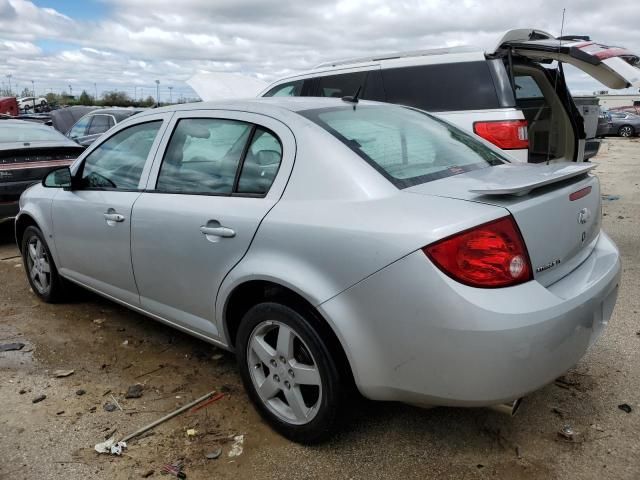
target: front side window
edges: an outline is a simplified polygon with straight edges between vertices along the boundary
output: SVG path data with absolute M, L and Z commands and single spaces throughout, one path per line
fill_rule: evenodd
M 355 109 L 351 106 L 318 109 L 299 112 L 304 116 L 319 125 L 337 138 L 399 188 L 404 188 L 434 180 L 451 176 L 469 171 L 506 163 L 501 156 L 468 134 L 450 125 L 427 114 L 412 109 L 389 105 L 387 106 L 359 106 Z
M 114 124 L 112 116 L 99 114 L 93 116 L 91 123 L 88 130 L 88 135 L 100 134 L 105 132 L 111 128 Z
M 91 121 L 91 116 L 85 116 L 78 121 L 70 130 L 67 134 L 69 138 L 73 139 L 78 138 L 84 136 L 90 121 Z
M 265 94 L 263 95 L 266 97 L 291 96 L 301 96 L 304 80 L 298 80 L 291 82 L 287 83 L 276 86 Z
M 162 120 L 157 120 L 132 126 L 120 131 L 101 144 L 86 157 L 82 167 L 80 185 L 84 188 L 134 190 L 138 188 L 143 169 L 156 136 L 162 124 Z
M 173 133 L 165 154 L 158 178 L 156 189 L 163 192 L 174 193 L 230 194 L 233 190 L 236 173 L 252 130 L 252 125 L 241 121 L 222 119 L 195 118 L 197 119 L 183 119 L 179 121 Z

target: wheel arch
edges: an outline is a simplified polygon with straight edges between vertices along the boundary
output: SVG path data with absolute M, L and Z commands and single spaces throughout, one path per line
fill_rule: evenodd
M 34 217 L 27 213 L 23 213 L 16 218 L 15 223 L 15 237 L 18 248 L 22 254 L 22 241 L 24 233 L 29 226 L 34 226 L 41 229 Z
M 235 348 L 235 343 L 239 326 L 243 316 L 250 308 L 259 303 L 271 301 L 285 305 L 305 315 L 326 343 L 332 354 L 335 354 L 344 377 L 351 387 L 355 385 L 352 366 L 345 349 L 333 327 L 303 294 L 287 286 L 272 280 L 259 280 L 253 279 L 244 282 L 234 287 L 225 300 L 222 317 L 224 334 L 230 348 Z

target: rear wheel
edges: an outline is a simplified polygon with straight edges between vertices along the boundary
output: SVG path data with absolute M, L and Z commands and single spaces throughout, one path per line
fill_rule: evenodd
M 28 280 L 32 289 L 37 296 L 47 303 L 55 303 L 61 301 L 64 297 L 64 281 L 59 275 L 49 249 L 39 228 L 30 225 L 24 232 L 22 242 L 22 252 L 24 267 L 26 271 Z
M 634 128 L 630 125 L 624 125 L 619 128 L 618 133 L 620 136 L 625 137 L 629 137 L 634 136 L 635 132 Z
M 291 440 L 303 443 L 316 443 L 328 437 L 336 428 L 342 390 L 342 383 L 336 360 L 315 328 L 311 317 L 282 304 L 268 302 L 256 305 L 245 314 L 239 327 L 236 344 L 237 354 L 242 378 L 250 397 L 263 417 L 280 433 Z

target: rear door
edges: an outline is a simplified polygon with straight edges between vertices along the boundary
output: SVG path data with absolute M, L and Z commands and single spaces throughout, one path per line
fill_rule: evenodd
M 146 310 L 174 324 L 210 338 L 218 337 L 218 327 L 214 322 L 214 308 L 218 288 L 227 274 L 245 255 L 262 220 L 280 198 L 292 166 L 295 153 L 295 142 L 289 129 L 277 120 L 252 113 L 197 110 L 177 112 L 169 127 L 172 135 L 166 135 L 155 161 L 147 188 L 136 202 L 133 211 L 132 236 L 132 261 L 142 306 Z
M 509 50 L 516 55 L 528 58 L 535 61 L 545 61 L 554 60 L 573 65 L 612 89 L 621 89 L 631 87 L 640 87 L 640 62 L 639 56 L 624 48 L 609 46 L 585 39 L 589 37 L 571 38 L 556 38 L 545 32 L 532 29 L 524 29 L 507 32 L 499 44 L 496 53 Z

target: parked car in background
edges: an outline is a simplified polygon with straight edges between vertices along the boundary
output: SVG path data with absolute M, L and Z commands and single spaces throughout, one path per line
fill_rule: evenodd
M 68 168 L 56 170 L 21 197 L 15 233 L 34 294 L 51 303 L 62 299 L 67 281 L 79 284 L 135 310 L 236 353 L 242 378 L 256 409 L 279 431 L 295 441 L 314 442 L 327 437 L 340 422 L 340 411 L 353 383 L 369 399 L 434 405 L 487 406 L 509 401 L 513 411 L 518 398 L 552 381 L 576 364 L 607 326 L 616 301 L 621 269 L 618 250 L 601 228 L 599 181 L 589 173 L 594 164 L 516 165 L 497 148 L 426 112 L 396 105 L 337 98 L 265 98 L 234 102 L 185 104 L 145 111 L 113 127 Z
M 91 106 L 80 106 L 78 105 L 74 106 L 68 106 L 51 111 L 51 126 L 63 134 L 66 134 L 81 117 L 91 112 L 102 108 L 103 107 Z
M 0 118 L 0 221 L 13 217 L 18 211 L 18 200 L 23 191 L 31 185 L 38 182 L 50 171 L 61 166 L 68 165 L 84 150 L 50 127 L 38 123 L 12 119 L 6 119 Z
M 85 147 L 91 145 L 98 137 L 118 123 L 142 111 L 141 109 L 125 108 L 106 108 L 93 111 L 80 118 L 69 130 L 66 134 L 68 138 Z
M 640 102 L 636 101 L 634 105 L 619 107 L 614 107 L 609 109 L 609 111 L 613 111 L 624 112 L 632 113 L 638 115 L 640 115 Z
M 625 49 L 598 44 L 583 37 L 558 39 L 543 31 L 532 29 L 521 29 L 507 32 L 494 51 L 486 53 L 482 50 L 465 47 L 390 54 L 321 64 L 310 72 L 280 79 L 262 92 L 262 96 L 306 96 L 339 97 L 358 94 L 362 98 L 406 105 L 433 112 L 456 125 L 491 142 L 521 162 L 583 161 L 585 149 L 585 135 L 582 119 L 569 95 L 562 69 L 550 64 L 555 60 L 576 66 L 612 89 L 640 86 L 640 70 L 636 65 L 638 57 Z
M 27 112 L 32 111 L 32 112 L 44 110 L 48 105 L 47 100 L 43 97 L 22 97 L 17 100 L 18 102 L 19 110 Z
M 19 113 L 18 105 L 17 101 L 15 97 L 0 97 L 0 113 L 12 116 L 17 117 Z
M 631 137 L 640 133 L 640 116 L 628 112 L 614 111 L 611 110 L 600 115 L 598 124 L 597 135 L 601 137 L 611 135 L 625 137 Z

